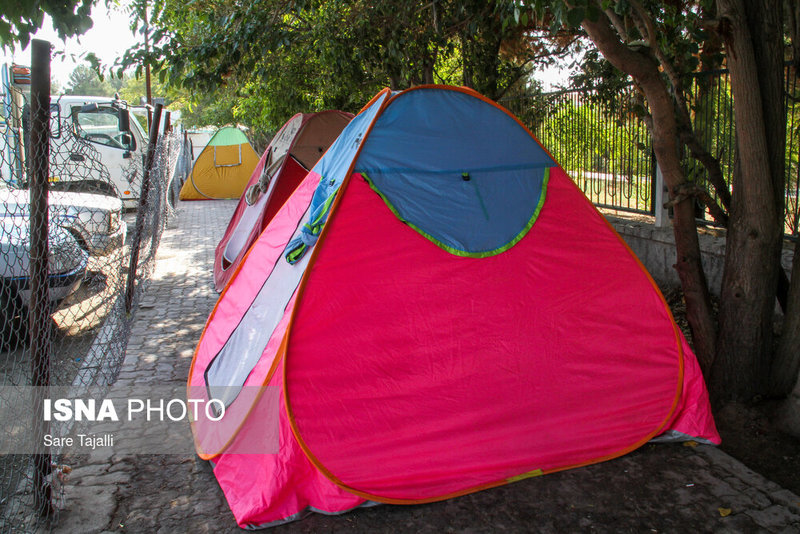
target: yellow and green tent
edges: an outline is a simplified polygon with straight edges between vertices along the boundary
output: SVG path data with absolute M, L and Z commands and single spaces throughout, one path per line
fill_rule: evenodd
M 240 198 L 259 159 L 244 133 L 236 127 L 223 127 L 214 134 L 196 160 L 189 178 L 183 185 L 180 191 L 180 200 L 233 199 Z

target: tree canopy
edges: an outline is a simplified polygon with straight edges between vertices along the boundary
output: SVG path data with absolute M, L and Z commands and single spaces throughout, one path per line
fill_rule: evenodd
M 233 113 L 242 122 L 274 130 L 295 112 L 332 108 L 355 111 L 384 86 L 400 89 L 422 83 L 446 83 L 470 86 L 494 99 L 512 91 L 531 91 L 528 75 L 533 67 L 549 61 L 553 54 L 564 53 L 575 40 L 550 41 L 545 45 L 522 45 L 527 39 L 525 32 L 512 23 L 514 11 L 511 1 L 443 0 L 435 2 L 351 1 L 292 1 L 263 0 L 242 5 L 221 1 L 199 4 L 165 0 L 151 12 L 151 49 L 142 46 L 130 51 L 118 66 L 138 65 L 148 61 L 159 73 L 197 94 L 223 94 L 232 89 L 240 103 Z M 519 21 L 529 23 L 527 11 Z
M 65 94 L 101 96 L 112 96 L 119 91 L 123 84 L 123 80 L 118 78 L 107 78 L 101 79 L 93 69 L 86 65 L 78 65 L 70 75 L 64 90 Z
M 17 1 L 4 2 L 3 14 L 0 18 L 0 46 L 13 48 L 18 45 L 23 49 L 27 46 L 32 35 L 41 28 L 46 14 L 51 16 L 54 28 L 61 39 L 68 37 L 85 33 L 93 24 L 90 14 L 95 0 L 39 0 Z

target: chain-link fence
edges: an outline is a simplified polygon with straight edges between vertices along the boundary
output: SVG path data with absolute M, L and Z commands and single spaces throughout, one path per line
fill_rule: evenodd
M 49 95 L 49 43 L 34 40 L 31 74 L 26 80 L 24 69 L 11 68 L 4 71 L 0 110 L 0 416 L 5 428 L 0 439 L 0 532 L 29 532 L 52 527 L 64 498 L 60 482 L 68 468 L 62 465 L 58 446 L 41 447 L 46 436 L 70 434 L 64 425 L 81 425 L 78 421 L 43 421 L 44 388 L 60 387 L 62 391 L 91 391 L 99 395 L 114 382 L 123 361 L 133 315 L 153 266 L 160 237 L 191 161 L 185 137 L 168 128 L 159 136 L 157 124 L 151 137 L 131 118 L 126 103 L 111 99 L 56 98 Z

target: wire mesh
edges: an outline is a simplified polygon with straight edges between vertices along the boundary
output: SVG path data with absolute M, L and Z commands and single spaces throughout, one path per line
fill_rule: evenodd
M 137 213 L 146 139 L 126 123 L 126 104 L 108 100 L 82 103 L 66 98 L 50 98 L 49 109 L 34 117 L 30 85 L 17 84 L 6 76 L 0 87 L 0 315 L 0 416 L 5 422 L 32 417 L 26 442 L 33 442 L 33 452 L 13 440 L 20 437 L 5 431 L 0 442 L 0 533 L 47 530 L 54 525 L 64 501 L 63 479 L 68 471 L 57 447 L 43 451 L 36 447 L 41 431 L 61 435 L 79 431 L 78 422 L 48 423 L 52 427 L 36 429 L 42 418 L 34 419 L 37 381 L 43 386 L 92 391 L 100 395 L 115 381 L 123 361 L 134 314 L 125 312 L 125 291 L 128 277 L 134 276 L 134 311 L 153 268 L 160 237 L 173 208 L 178 189 L 191 164 L 185 136 L 175 132 L 159 135 L 144 213 Z M 140 252 L 134 273 L 128 271 L 132 240 L 139 240 Z M 36 265 L 42 265 L 39 286 L 32 277 Z M 137 232 L 132 231 L 137 214 L 144 222 Z M 37 219 L 35 212 L 38 205 L 44 206 L 43 215 Z M 75 428 L 52 428 L 75 424 Z M 43 185 L 34 176 L 44 176 Z M 108 153 L 117 151 L 116 161 Z

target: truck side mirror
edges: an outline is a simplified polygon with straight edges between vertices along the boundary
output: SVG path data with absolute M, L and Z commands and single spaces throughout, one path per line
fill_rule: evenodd
M 130 114 L 128 109 L 121 108 L 119 111 L 119 130 L 122 132 L 130 132 Z

